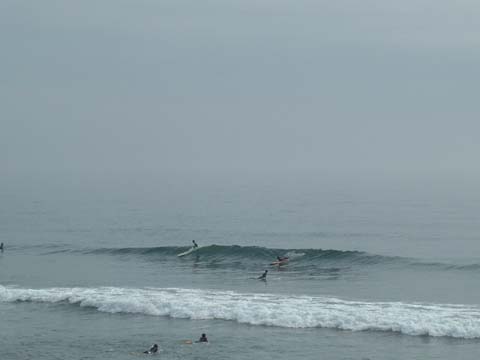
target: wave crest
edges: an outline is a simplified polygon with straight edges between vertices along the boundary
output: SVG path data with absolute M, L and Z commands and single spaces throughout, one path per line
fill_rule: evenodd
M 135 313 L 176 318 L 197 319 L 217 319 L 235 321 L 246 324 L 295 328 L 311 328 L 320 327 L 356 331 L 391 331 L 411 335 L 444 336 L 459 338 L 480 338 L 480 308 L 475 306 L 439 304 L 423 304 L 396 302 L 378 302 L 350 301 L 329 297 L 294 296 L 273 294 L 238 293 L 231 291 L 212 291 L 192 289 L 164 288 L 147 288 L 139 289 L 110 287 L 90 288 L 63 288 L 29 289 L 0 286 L 0 301 L 7 302 L 24 301 L 29 302 L 66 303 L 95 308 L 99 311 L 111 313 Z

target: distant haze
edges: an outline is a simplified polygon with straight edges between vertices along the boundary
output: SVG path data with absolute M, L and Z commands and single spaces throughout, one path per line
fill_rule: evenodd
M 480 60 L 480 5 L 477 1 L 409 0 L 404 1 L 240 0 L 171 0 L 41 1 L 3 0 L 0 4 L 0 111 L 0 185 L 25 181 L 58 182 L 74 178 L 78 181 L 130 181 L 134 179 L 214 178 L 257 179 L 279 182 L 312 177 L 334 181 L 421 181 L 425 183 L 445 182 L 453 186 L 480 181 L 480 112 L 479 108 Z

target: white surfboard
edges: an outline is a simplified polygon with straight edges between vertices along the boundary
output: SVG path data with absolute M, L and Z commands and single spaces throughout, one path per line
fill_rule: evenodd
M 289 261 L 289 259 L 287 258 L 285 259 L 280 260 L 282 261 L 278 261 L 278 260 L 271 263 L 270 264 L 270 265 L 275 266 L 279 266 L 288 265 Z
M 178 257 L 182 257 L 191 253 L 199 249 L 199 247 L 193 247 L 188 250 L 184 252 L 177 255 Z

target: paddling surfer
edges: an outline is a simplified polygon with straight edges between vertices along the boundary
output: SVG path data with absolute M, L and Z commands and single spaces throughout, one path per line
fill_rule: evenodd
M 197 342 L 196 340 L 196 343 L 208 342 L 208 340 L 205 333 L 202 333 L 200 338 Z
M 265 270 L 263 274 L 256 279 L 262 280 L 266 280 L 267 275 L 268 271 L 269 270 Z
M 143 352 L 145 354 L 154 354 L 158 352 L 158 346 L 157 344 L 153 344 L 150 348 L 150 349 Z

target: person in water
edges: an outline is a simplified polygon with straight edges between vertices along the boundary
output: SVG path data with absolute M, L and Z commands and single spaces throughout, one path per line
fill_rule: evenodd
M 198 244 L 194 241 L 196 240 L 192 240 L 193 246 L 193 248 L 198 248 Z
M 150 349 L 143 352 L 146 354 L 154 354 L 158 352 L 158 346 L 157 344 L 153 344 L 150 348 Z
M 208 342 L 208 340 L 205 333 L 202 333 L 200 338 L 197 342 L 197 343 Z
M 3 252 L 4 250 L 4 245 L 3 241 L 0 245 L 0 251 Z
M 265 270 L 263 274 L 257 278 L 261 280 L 266 280 L 267 275 L 268 271 L 269 270 Z

